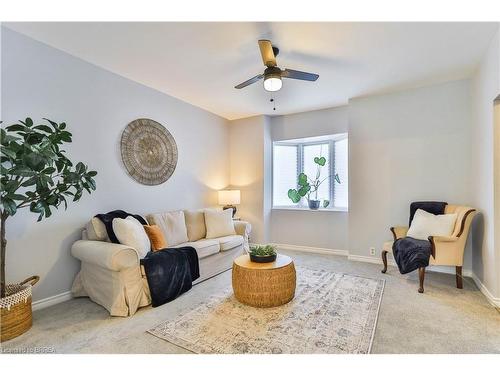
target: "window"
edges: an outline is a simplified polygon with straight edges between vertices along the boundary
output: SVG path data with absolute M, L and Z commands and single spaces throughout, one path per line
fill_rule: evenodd
M 347 209 L 348 205 L 348 138 L 346 133 L 327 136 L 315 137 L 273 142 L 273 208 L 306 208 L 308 204 L 307 198 L 320 200 L 320 207 L 328 209 Z M 295 198 L 300 200 L 295 204 L 288 196 L 289 189 L 293 189 L 300 194 L 299 176 L 302 172 L 306 175 L 311 186 L 313 180 L 320 181 L 318 189 L 311 187 L 309 193 L 302 197 L 302 193 Z M 334 177 L 338 175 L 338 180 Z

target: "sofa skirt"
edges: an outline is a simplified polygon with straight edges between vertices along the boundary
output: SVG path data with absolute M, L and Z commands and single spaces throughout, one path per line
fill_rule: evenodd
M 140 308 L 151 304 L 151 298 L 147 281 L 142 266 L 135 266 L 119 271 L 113 271 L 82 261 L 82 267 L 72 286 L 72 296 L 77 297 L 88 297 L 93 301 L 107 309 L 111 316 L 117 316 L 124 317 L 133 315 Z M 233 260 L 246 252 L 242 244 L 235 248 L 206 257 L 199 260 L 200 272 L 200 278 L 194 281 L 193 286 L 232 268 Z

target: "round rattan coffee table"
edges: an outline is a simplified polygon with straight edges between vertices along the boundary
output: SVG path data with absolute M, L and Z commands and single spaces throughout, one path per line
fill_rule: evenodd
M 242 255 L 234 260 L 232 271 L 232 286 L 236 299 L 242 303 L 256 307 L 273 307 L 282 305 L 287 303 L 293 299 L 295 293 L 296 283 L 296 273 L 293 261 L 290 257 L 284 255 L 278 254 L 276 261 L 268 263 L 258 263 L 250 261 L 249 255 Z

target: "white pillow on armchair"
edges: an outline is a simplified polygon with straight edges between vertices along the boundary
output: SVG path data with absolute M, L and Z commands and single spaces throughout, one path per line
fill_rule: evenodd
M 428 236 L 450 236 L 453 232 L 457 218 L 457 214 L 451 214 L 435 215 L 418 208 L 415 214 L 407 233 L 407 237 L 411 237 L 415 239 L 424 240 L 428 240 Z
M 222 210 L 208 209 L 205 212 L 206 236 L 207 239 L 227 236 L 236 234 L 234 227 L 233 217 L 232 219 L 233 209 Z

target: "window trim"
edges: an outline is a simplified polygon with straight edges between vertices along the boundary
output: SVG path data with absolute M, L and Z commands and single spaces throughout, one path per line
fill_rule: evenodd
M 301 141 L 287 140 L 273 141 L 271 147 L 272 147 L 271 158 L 271 208 L 275 210 L 304 210 L 311 211 L 308 206 L 303 204 L 302 200 L 297 204 L 284 205 L 274 205 L 274 146 L 293 146 L 297 147 L 297 160 L 299 161 L 297 164 L 297 176 L 302 172 L 304 167 L 303 154 L 303 146 L 328 144 L 329 148 L 330 171 L 330 190 L 329 194 L 330 198 L 330 204 L 327 208 L 320 207 L 320 209 L 315 211 L 335 211 L 348 212 L 348 207 L 334 207 L 335 187 L 335 181 L 334 177 L 335 169 L 335 142 L 348 139 L 348 133 L 339 133 L 337 134 L 331 135 L 331 138 L 321 140 Z M 311 138 L 318 138 L 316 137 L 308 137 Z

